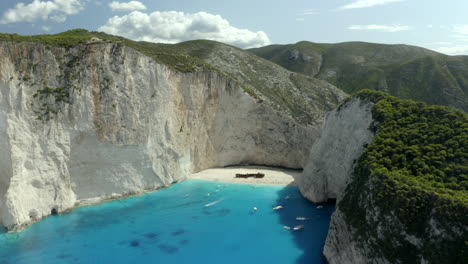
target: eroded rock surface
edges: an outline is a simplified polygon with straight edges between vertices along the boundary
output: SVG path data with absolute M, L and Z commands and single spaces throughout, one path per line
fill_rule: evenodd
M 207 168 L 246 163 L 301 168 L 312 144 L 318 134 L 318 128 L 299 124 L 288 116 L 253 98 L 236 84 L 212 71 L 200 71 L 193 73 L 179 73 L 129 48 L 113 43 L 93 43 L 66 49 L 35 44 L 2 42 L 0 46 L 0 164 L 0 223 L 10 230 L 14 230 L 50 214 L 54 211 L 61 212 L 83 203 L 94 202 L 155 189 L 178 181 L 193 173 Z
M 299 184 L 300 190 L 304 197 L 314 202 L 323 202 L 330 198 L 340 198 L 350 180 L 355 163 L 367 144 L 371 142 L 373 138 L 373 133 L 369 128 L 372 122 L 372 116 L 371 111 L 372 103 L 363 101 L 358 98 L 354 98 L 344 104 L 341 108 L 328 114 L 323 125 L 320 137 L 314 144 L 311 149 L 307 162 L 302 175 L 299 180 Z

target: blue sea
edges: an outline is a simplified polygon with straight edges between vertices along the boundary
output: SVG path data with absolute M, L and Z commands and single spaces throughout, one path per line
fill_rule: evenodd
M 297 188 L 292 186 L 251 185 L 215 182 L 200 180 L 188 180 L 164 189 L 142 195 L 92 206 L 80 207 L 68 213 L 49 217 L 17 233 L 6 233 L 0 230 L 0 264 L 18 264 L 129 263 L 213 263 L 234 264 L 265 263 L 273 264 L 304 263 L 326 263 L 321 253 L 328 230 L 330 217 L 334 209 L 334 204 L 322 204 L 322 209 L 302 198 Z M 304 228 L 293 232 L 292 227 L 303 224 Z M 303 221 L 295 220 L 298 216 L 308 219 Z M 284 206 L 279 210 L 272 210 L 277 205 Z M 289 231 L 282 226 L 291 226 Z

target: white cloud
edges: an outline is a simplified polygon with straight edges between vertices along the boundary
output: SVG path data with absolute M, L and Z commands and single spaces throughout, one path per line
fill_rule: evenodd
M 454 25 L 452 31 L 454 32 L 461 35 L 468 35 L 468 25 Z
M 305 21 L 305 17 L 308 16 L 320 14 L 319 13 L 317 9 L 304 9 L 302 10 L 295 15 L 297 16 L 295 20 L 299 22 L 303 22 Z
M 458 24 L 460 25 L 446 26 L 440 26 L 440 30 L 441 29 L 454 33 L 450 37 L 452 38 L 451 41 L 442 41 L 430 43 L 426 45 L 439 52 L 450 55 L 468 55 L 468 24 Z
M 121 2 L 114 1 L 110 3 L 109 6 L 113 11 L 131 11 L 142 10 L 146 10 L 146 6 L 142 3 L 138 1 L 122 2 Z
M 67 17 L 65 15 L 61 14 L 60 15 L 56 15 L 50 16 L 50 19 L 58 23 L 62 23 L 65 22 Z
M 296 14 L 299 16 L 304 16 L 315 15 L 319 13 L 317 9 L 305 9 L 303 10 L 302 10 L 298 13 Z
M 375 25 L 352 25 L 348 27 L 348 29 L 353 30 L 364 30 L 371 31 L 390 32 L 396 32 L 409 30 L 412 29 L 408 26 L 404 25 L 377 25 L 373 24 Z
M 351 3 L 340 7 L 339 9 L 349 9 L 364 8 L 387 4 L 392 3 L 406 1 L 404 0 L 357 0 Z
M 83 5 L 80 0 L 58 0 L 46 1 L 34 0 L 32 3 L 26 4 L 21 2 L 17 4 L 14 8 L 9 9 L 3 13 L 3 15 L 0 20 L 0 24 L 5 24 L 19 22 L 33 22 L 31 21 L 41 20 L 45 21 L 50 19 L 57 22 L 64 22 L 67 16 L 65 15 L 70 15 L 78 13 L 83 10 Z
M 233 26 L 225 19 L 219 15 L 215 15 L 204 12 L 192 13 L 186 13 L 173 11 L 165 12 L 141 13 L 143 12 L 135 11 L 129 14 L 121 16 L 115 16 L 109 19 L 106 24 L 98 28 L 98 30 L 111 34 L 123 36 L 135 40 L 140 40 L 154 42 L 175 43 L 183 41 L 198 39 L 206 39 L 218 41 L 244 48 L 248 48 L 269 45 L 271 43 L 266 33 L 262 31 L 253 32 L 247 29 L 240 29 Z
M 454 45 L 452 46 L 440 47 L 434 49 L 439 52 L 450 55 L 468 55 L 468 45 Z
M 460 25 L 446 26 L 440 29 L 450 31 L 454 34 L 451 35 L 452 38 L 456 39 L 457 42 L 468 42 L 468 24 L 458 24 Z
M 42 26 L 41 29 L 47 32 L 51 31 L 50 30 L 50 27 L 46 26 Z

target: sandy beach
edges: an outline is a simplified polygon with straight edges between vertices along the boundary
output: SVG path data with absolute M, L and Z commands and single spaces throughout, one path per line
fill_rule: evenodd
M 188 179 L 201 179 L 215 181 L 230 182 L 252 184 L 284 185 L 296 185 L 294 178 L 303 172 L 300 170 L 295 170 L 279 168 L 268 167 L 262 166 L 232 166 L 234 167 L 214 168 L 208 169 L 191 175 Z M 234 176 L 238 173 L 263 173 L 265 176 L 262 178 L 256 178 L 252 177 L 246 178 L 237 178 Z

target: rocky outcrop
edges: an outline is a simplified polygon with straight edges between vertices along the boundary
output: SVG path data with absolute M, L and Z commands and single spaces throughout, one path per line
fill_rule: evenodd
M 331 219 L 329 231 L 325 244 L 323 253 L 330 264 L 361 263 L 370 263 L 366 253 L 354 239 L 352 229 L 345 220 L 343 213 L 337 208 L 333 214 Z M 379 264 L 389 263 L 384 260 L 379 259 L 371 263 L 381 263 Z
M 299 180 L 299 188 L 304 197 L 314 202 L 323 202 L 330 198 L 336 198 L 339 200 L 351 178 L 351 176 L 355 163 L 367 144 L 371 142 L 374 134 L 369 128 L 373 120 L 371 112 L 372 103 L 368 101 L 363 101 L 358 98 L 353 98 L 338 109 L 329 113 L 326 118 L 322 128 L 320 138 L 316 141 L 312 147 L 301 178 Z
M 306 198 L 318 202 L 324 201 L 329 198 L 337 198 L 337 205 L 332 217 L 323 252 L 329 263 L 373 263 L 377 264 L 398 263 L 465 263 L 468 255 L 466 242 L 468 237 L 466 192 L 463 183 L 456 181 L 457 177 L 463 177 L 463 171 L 451 172 L 450 167 L 462 167 L 466 162 L 463 141 L 466 137 L 466 127 L 468 116 L 462 112 L 445 107 L 427 105 L 410 101 L 404 101 L 380 92 L 364 91 L 356 95 L 327 116 L 320 138 L 313 145 L 309 159 L 299 182 L 301 191 Z M 421 156 L 432 166 L 426 174 L 412 170 L 416 164 L 430 168 L 426 163 L 418 163 Z M 440 161 L 434 153 L 447 153 L 458 153 Z M 454 184 L 446 185 L 433 183 L 446 181 L 451 178 Z M 440 149 L 431 153 L 420 150 L 430 149 L 440 145 Z M 440 167 L 434 166 L 430 162 L 439 162 Z M 440 171 L 439 176 L 434 176 L 433 171 Z M 432 182 L 426 179 L 433 176 Z M 428 139 L 426 135 L 435 135 Z
M 303 196 L 314 202 L 323 202 L 330 198 L 337 199 L 337 205 L 344 194 L 347 185 L 351 180 L 354 166 L 367 144 L 371 143 L 374 133 L 369 129 L 373 121 L 371 110 L 373 102 L 361 100 L 359 97 L 355 97 L 345 103 L 338 109 L 327 114 L 319 139 L 313 144 L 302 175 L 298 180 L 300 190 Z M 367 263 L 367 256 L 361 247 L 357 245 L 352 235 L 351 227 L 347 224 L 338 206 L 332 216 L 329 230 L 324 249 L 324 253 L 329 263 Z
M 183 179 L 190 174 L 207 168 L 245 163 L 302 168 L 309 149 L 318 134 L 318 128 L 298 124 L 290 117 L 253 98 L 235 83 L 213 71 L 200 71 L 193 73 L 178 73 L 131 49 L 118 44 L 106 43 L 92 43 L 65 49 L 36 44 L 0 42 L 0 158 L 0 223 L 12 231 L 52 213 L 61 212 L 83 203 L 94 202 L 155 189 Z

